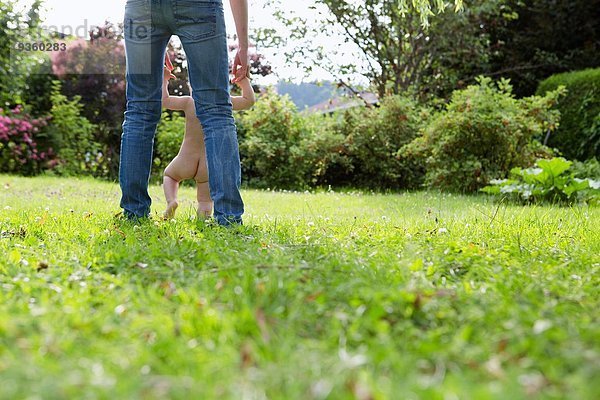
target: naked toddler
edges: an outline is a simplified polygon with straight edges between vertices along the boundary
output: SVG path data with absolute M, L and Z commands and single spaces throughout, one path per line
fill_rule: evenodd
M 194 100 L 191 96 L 170 96 L 168 92 L 168 83 L 170 79 L 175 78 L 172 74 L 173 67 L 167 55 L 165 62 L 162 103 L 164 108 L 171 110 L 183 111 L 186 119 L 184 138 L 178 154 L 171 162 L 164 171 L 163 186 L 167 207 L 164 216 L 167 220 L 174 217 L 178 204 L 177 194 L 180 182 L 186 179 L 195 179 L 197 186 L 197 218 L 206 219 L 212 215 L 213 205 L 210 195 L 206 154 L 202 126 L 196 115 Z M 243 110 L 252 107 L 255 102 L 254 92 L 247 73 L 242 79 L 236 79 L 236 84 L 242 89 L 242 96 L 232 96 L 231 99 L 234 110 Z

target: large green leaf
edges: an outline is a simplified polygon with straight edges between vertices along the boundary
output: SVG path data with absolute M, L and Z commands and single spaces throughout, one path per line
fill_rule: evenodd
M 584 190 L 590 187 L 589 181 L 586 179 L 574 179 L 569 182 L 569 184 L 562 188 L 562 191 L 569 197 L 574 193 L 581 190 Z
M 569 169 L 572 164 L 572 162 L 565 159 L 561 157 L 557 157 L 550 160 L 539 160 L 537 163 L 538 167 L 542 169 L 546 172 L 553 177 L 557 177 Z

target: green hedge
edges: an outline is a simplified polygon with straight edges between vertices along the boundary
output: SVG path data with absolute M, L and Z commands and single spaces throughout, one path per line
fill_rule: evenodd
M 253 109 L 236 114 L 244 183 L 252 187 L 278 189 L 304 189 L 329 186 L 394 190 L 419 188 L 425 184 L 430 187 L 459 192 L 473 192 L 488 184 L 491 179 L 506 176 L 513 167 L 530 167 L 539 157 L 548 157 L 551 151 L 535 139 L 556 127 L 560 113 L 553 108 L 564 89 L 556 90 L 545 95 L 516 100 L 508 81 L 493 82 L 488 78 L 481 78 L 478 84 L 456 92 L 445 109 L 435 112 L 404 96 L 392 96 L 382 99 L 380 106 L 372 108 L 358 107 L 330 115 L 300 113 L 288 97 L 270 91 L 262 94 Z M 177 153 L 185 128 L 184 117 L 165 113 L 158 130 L 154 173 L 159 173 Z
M 558 149 L 564 156 L 570 159 L 584 160 L 594 157 L 600 157 L 600 68 L 596 68 L 554 75 L 540 83 L 537 93 L 542 95 L 564 85 L 569 93 L 560 99 L 558 105 L 561 115 L 560 125 L 555 133 L 551 134 L 547 144 L 551 147 Z
M 423 183 L 424 171 L 423 164 L 416 164 L 412 158 L 404 157 L 400 150 L 405 145 L 415 139 L 430 117 L 430 110 L 408 97 L 397 95 L 382 99 L 379 107 L 368 108 L 364 107 L 357 107 L 342 113 L 335 128 L 345 137 L 345 150 L 350 168 L 348 178 L 341 180 L 351 186 L 375 189 L 406 189 L 419 187 Z M 340 184 L 334 181 L 333 185 Z
M 331 128 L 334 122 L 331 118 L 319 116 L 306 116 L 299 113 L 296 107 L 287 96 L 282 96 L 270 91 L 262 95 L 252 110 L 236 114 L 239 128 L 240 148 L 244 182 L 252 187 L 279 189 L 304 189 L 324 184 L 324 179 L 332 165 L 343 163 L 343 137 Z

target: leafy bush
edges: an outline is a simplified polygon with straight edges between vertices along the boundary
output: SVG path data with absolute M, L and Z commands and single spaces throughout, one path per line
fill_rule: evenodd
M 0 2 L 0 106 L 12 107 L 24 103 L 23 92 L 31 81 L 30 76 L 38 64 L 45 56 L 44 52 L 16 51 L 16 43 L 39 42 L 48 42 L 45 31 L 39 29 L 41 24 L 40 16 L 43 6 L 41 1 L 30 2 L 26 5 L 13 0 L 9 1 L 4 0 Z
M 322 183 L 331 162 L 336 159 L 341 159 L 344 137 L 329 129 L 333 121 L 327 117 L 315 116 L 306 119 L 300 115 L 288 96 L 280 96 L 273 92 L 269 92 L 262 96 L 252 110 L 240 114 L 238 119 L 241 127 L 240 153 L 242 158 L 243 177 L 253 186 L 283 189 L 300 189 Z
M 578 200 L 595 200 L 600 196 L 600 182 L 589 178 L 581 179 L 575 177 L 574 171 L 569 171 L 573 163 L 562 158 L 554 158 L 550 160 L 538 160 L 536 167 L 525 169 L 517 168 L 511 169 L 511 179 L 493 180 L 492 185 L 481 189 L 488 194 L 507 195 L 528 202 L 548 201 L 553 202 L 568 203 Z
M 306 178 L 305 185 L 310 187 L 329 185 L 340 185 L 340 175 L 346 176 L 352 167 L 345 135 L 338 129 L 339 123 L 337 116 L 316 114 L 308 115 L 302 114 L 304 133 L 303 138 L 300 143 L 300 147 L 305 155 L 303 162 L 308 165 L 304 166 L 308 172 Z
M 175 112 L 172 113 L 165 111 L 162 116 L 161 120 L 158 125 L 155 146 L 154 164 L 155 168 L 154 175 L 161 178 L 163 171 L 178 153 L 185 133 L 185 118 L 181 113 Z
M 594 157 L 583 162 L 574 160 L 572 168 L 576 178 L 580 178 L 589 177 L 596 180 L 600 180 L 600 162 Z
M 305 184 L 305 172 L 303 168 L 304 163 L 300 163 L 302 155 L 300 144 L 302 136 L 302 121 L 295 106 L 287 96 L 280 96 L 273 92 L 269 92 L 262 96 L 253 109 L 243 114 L 240 119 L 247 130 L 244 139 L 240 144 L 240 150 L 243 161 L 244 176 L 252 184 L 259 187 L 286 188 L 302 188 Z
M 51 113 L 52 105 L 52 96 L 55 83 L 56 77 L 52 72 L 52 62 L 48 56 L 33 67 L 27 79 L 23 89 L 22 98 L 24 103 L 35 117 L 41 116 L 45 116 Z
M 560 114 L 556 111 L 551 109 L 562 92 L 560 89 L 549 93 L 544 97 L 536 96 L 519 100 L 514 98 L 510 84 L 506 79 L 495 84 L 488 78 L 478 78 L 478 85 L 472 85 L 463 90 L 454 92 L 450 102 L 445 109 L 436 114 L 425 128 L 423 134 L 400 151 L 406 155 L 423 161 L 426 167 L 426 182 L 429 186 L 446 190 L 465 192 L 473 192 L 486 185 L 494 178 L 506 176 L 513 167 L 526 167 L 532 165 L 537 158 L 548 155 L 548 149 L 533 139 L 545 131 L 555 129 Z
M 421 182 L 424 171 L 413 163 L 411 159 L 403 154 L 400 149 L 418 136 L 419 130 L 428 117 L 428 111 L 409 98 L 398 96 L 391 96 L 382 100 L 380 108 L 369 108 L 357 107 L 344 112 L 338 127 L 333 127 L 346 137 L 346 152 L 351 165 L 347 182 L 353 186 L 376 188 L 406 188 L 418 186 Z
M 596 68 L 554 75 L 540 83 L 537 93 L 542 95 L 561 86 L 566 86 L 568 93 L 557 103 L 561 114 L 561 123 L 555 133 L 549 136 L 548 145 L 556 148 L 568 158 L 583 160 L 594 157 L 600 157 L 600 68 Z
M 51 113 L 51 123 L 48 129 L 50 139 L 56 149 L 59 160 L 54 172 L 63 175 L 106 175 L 107 166 L 99 144 L 94 141 L 94 133 L 97 127 L 81 115 L 82 109 L 81 98 L 77 96 L 70 100 L 60 93 L 60 83 L 55 81 L 51 97 L 52 104 Z
M 0 108 L 0 172 L 15 173 L 25 175 L 33 175 L 39 173 L 44 169 L 53 168 L 55 164 L 54 154 L 52 148 L 42 149 L 45 146 L 40 146 L 38 140 L 45 138 L 42 130 L 47 124 L 47 118 L 33 118 L 28 114 L 23 112 L 22 106 L 19 106 L 6 112 Z

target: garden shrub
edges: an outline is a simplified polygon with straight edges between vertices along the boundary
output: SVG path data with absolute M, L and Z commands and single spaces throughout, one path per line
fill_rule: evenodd
M 272 91 L 260 97 L 253 109 L 243 114 L 240 119 L 247 130 L 244 138 L 240 145 L 240 151 L 243 162 L 244 177 L 254 186 L 284 189 L 289 188 L 302 188 L 305 184 L 305 173 L 303 169 L 304 163 L 299 163 L 303 155 L 300 146 L 302 135 L 302 121 L 295 106 L 288 96 L 280 96 Z
M 52 64 L 50 58 L 44 58 L 40 63 L 33 66 L 23 89 L 22 98 L 28 109 L 34 117 L 45 116 L 51 113 L 52 105 L 52 96 L 54 92 L 54 88 L 56 77 L 52 72 Z
M 379 108 L 368 108 L 358 107 L 345 112 L 341 125 L 341 130 L 346 136 L 347 150 L 352 166 L 352 176 L 351 185 L 361 187 L 395 189 L 417 187 L 422 181 L 424 170 L 416 165 L 411 158 L 399 150 L 417 137 L 421 128 L 428 117 L 428 110 L 418 105 L 414 100 L 400 96 L 391 96 L 383 99 Z
M 70 100 L 60 93 L 60 82 L 55 82 L 52 95 L 51 121 L 48 131 L 50 139 L 57 152 L 59 160 L 54 171 L 61 175 L 106 175 L 102 172 L 107 168 L 100 145 L 94 141 L 94 133 L 97 127 L 81 115 L 83 106 L 79 103 L 81 98 L 77 96 Z
M 577 178 L 574 171 L 571 167 L 573 163 L 562 158 L 554 158 L 550 160 L 538 160 L 535 168 L 522 169 L 518 168 L 511 169 L 510 179 L 492 180 L 490 185 L 481 190 L 491 194 L 507 196 L 529 203 L 547 201 L 554 203 L 571 203 L 575 201 L 596 201 L 600 195 L 600 181 L 589 178 Z
M 561 86 L 565 86 L 567 90 L 567 95 L 560 99 L 557 106 L 561 114 L 561 122 L 557 130 L 549 136 L 548 145 L 556 148 L 566 157 L 570 159 L 584 160 L 594 157 L 600 157 L 600 68 L 564 73 L 551 76 L 540 83 L 537 93 L 542 95 Z
M 594 157 L 583 162 L 575 160 L 572 167 L 575 177 L 580 178 L 586 178 L 588 177 L 596 180 L 600 180 L 600 163 L 597 158 Z
M 14 173 L 24 175 L 34 175 L 39 173 L 45 169 L 51 169 L 55 164 L 54 151 L 50 148 L 45 148 L 43 128 L 47 126 L 47 118 L 33 118 L 28 114 L 24 112 L 22 105 L 6 112 L 0 108 L 0 172 L 5 173 Z
M 41 29 L 41 21 L 40 16 L 44 6 L 42 1 L 28 2 L 29 6 L 13 0 L 1 0 L 0 5 L 0 105 L 5 108 L 14 107 L 21 104 L 28 104 L 22 94 L 31 83 L 31 76 L 39 63 L 46 57 L 45 52 L 27 51 L 15 51 L 16 43 L 25 43 L 34 41 L 39 42 L 48 42 L 45 31 Z M 35 117 L 41 115 L 35 112 Z
M 535 96 L 519 100 L 512 95 L 512 88 L 507 80 L 502 80 L 495 84 L 488 78 L 478 78 L 478 84 L 453 93 L 450 103 L 433 117 L 420 136 L 404 148 L 400 152 L 422 160 L 426 167 L 426 182 L 428 186 L 445 190 L 464 192 L 473 192 L 485 186 L 493 179 L 506 176 L 513 167 L 530 167 L 537 158 L 549 156 L 549 150 L 533 139 L 545 131 L 555 129 L 559 116 L 558 111 L 551 109 L 562 92 L 559 88 L 543 97 Z
M 304 134 L 300 147 L 305 154 L 305 158 L 304 162 L 309 164 L 306 167 L 308 172 L 306 184 L 312 187 L 330 185 L 339 185 L 339 180 L 340 174 L 346 176 L 352 167 L 345 135 L 337 128 L 339 125 L 338 117 L 327 114 L 301 114 L 304 126 Z
M 307 118 L 298 113 L 297 109 L 288 96 L 280 96 L 273 92 L 268 92 L 261 97 L 252 110 L 239 114 L 238 119 L 242 128 L 242 135 L 240 135 L 240 152 L 242 160 L 243 176 L 250 185 L 265 188 L 288 189 L 303 189 L 322 182 L 332 160 L 342 157 L 343 137 L 327 128 L 332 124 L 326 117 L 316 116 Z

